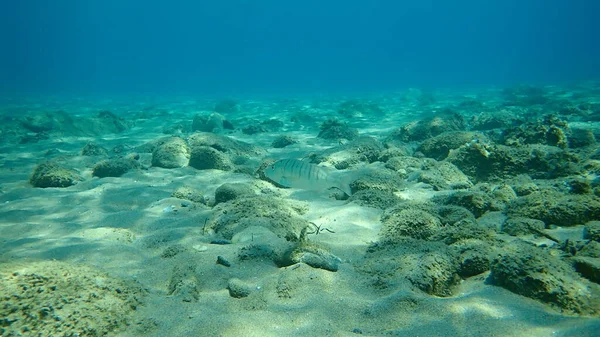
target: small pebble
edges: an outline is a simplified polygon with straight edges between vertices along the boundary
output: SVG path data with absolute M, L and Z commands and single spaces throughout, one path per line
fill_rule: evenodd
M 197 251 L 202 252 L 209 250 L 208 249 L 208 247 L 204 245 L 201 245 L 197 244 L 199 245 L 194 245 L 192 248 Z
M 210 244 L 223 245 L 227 245 L 233 243 L 230 240 L 222 239 L 211 240 Z
M 216 263 L 222 265 L 226 267 L 230 267 L 231 265 L 231 264 L 227 259 L 222 256 L 218 256 L 217 259 Z

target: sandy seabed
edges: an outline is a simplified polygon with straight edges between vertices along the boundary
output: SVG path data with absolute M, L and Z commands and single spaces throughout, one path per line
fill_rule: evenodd
M 170 169 L 152 166 L 152 153 L 140 151 L 144 145 L 167 136 L 164 131 L 171 126 L 182 125 L 177 137 L 188 138 L 194 115 L 212 113 L 215 99 L 186 98 L 56 99 L 5 99 L 2 107 L 4 126 L 0 151 L 0 295 L 4 317 L 0 317 L 2 336 L 378 336 L 594 336 L 600 329 L 600 318 L 576 315 L 489 283 L 489 271 L 457 281 L 451 296 L 435 296 L 401 280 L 378 285 L 364 268 L 367 249 L 380 239 L 384 209 L 330 197 L 330 192 L 279 188 L 242 170 L 201 170 L 188 166 Z M 386 111 L 340 115 L 338 106 L 352 97 L 326 96 L 282 98 L 239 98 L 237 110 L 222 113 L 236 128 L 219 130 L 217 134 L 264 148 L 256 163 L 263 159 L 300 158 L 340 146 L 340 140 L 319 138 L 319 125 L 331 117 L 338 117 L 363 135 L 383 139 L 405 124 L 440 114 L 447 106 L 460 106 L 460 102 L 477 100 L 483 105 L 470 111 L 492 110 L 498 103 L 498 89 L 461 93 L 434 92 L 432 102 L 422 102 L 423 93 L 414 91 L 357 96 L 380 106 Z M 223 238 L 209 226 L 217 209 L 213 206 L 216 189 L 225 183 L 247 184 L 257 196 L 266 195 L 301 205 L 300 218 L 323 229 L 307 238 L 339 259 L 337 271 L 315 268 L 303 262 L 282 266 L 269 259 L 270 254 L 245 256 L 248 247 L 281 247 L 288 243 L 260 226 L 244 228 L 226 244 L 215 244 Z M 55 127 L 44 137 L 19 123 L 25 115 L 60 110 L 83 120 L 105 109 L 129 124 L 121 130 L 99 134 L 73 134 Z M 35 188 L 29 180 L 37 165 L 49 159 L 77 172 L 81 181 L 66 188 Z M 137 152 L 140 166 L 118 177 L 93 177 L 93 167 L 103 159 Z M 401 200 L 414 202 L 430 200 L 442 192 L 414 181 L 395 193 Z M 274 118 L 284 122 L 277 129 L 248 134 L 241 129 Z M 200 203 L 172 196 L 175 191 L 183 187 L 199 193 L 203 199 Z M 82 150 L 90 141 L 109 150 L 107 155 L 81 156 Z M 271 143 L 282 134 L 297 141 L 283 148 L 272 148 Z M 219 256 L 231 265 L 216 263 Z

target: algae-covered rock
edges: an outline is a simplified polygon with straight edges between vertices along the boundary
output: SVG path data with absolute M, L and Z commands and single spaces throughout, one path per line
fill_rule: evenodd
M 555 116 L 550 115 L 532 122 L 524 123 L 514 128 L 503 131 L 504 143 L 507 145 L 539 144 L 560 147 L 558 148 L 567 148 L 568 144 L 567 134 L 570 132 L 566 121 L 561 120 Z
M 228 137 L 211 133 L 200 132 L 192 135 L 187 139 L 189 148 L 193 151 L 194 148 L 202 146 L 210 147 L 224 153 L 234 161 L 235 161 L 235 157 L 262 156 L 266 154 L 265 150 L 257 146 Z
M 391 243 L 374 243 L 368 248 L 364 261 L 357 265 L 357 269 L 373 280 L 374 287 L 383 288 L 392 288 L 407 282 L 411 285 L 431 295 L 446 297 L 454 294 L 456 285 L 460 282 L 459 269 L 459 261 L 454 250 L 441 243 L 406 238 L 397 242 Z
M 215 103 L 214 110 L 216 112 L 224 114 L 235 113 L 239 111 L 240 107 L 238 102 L 232 99 L 224 99 Z
M 501 205 L 497 203 L 494 199 L 487 194 L 479 191 L 457 191 L 447 195 L 435 197 L 435 201 L 445 205 L 455 205 L 463 207 L 467 209 L 474 214 L 477 218 L 489 211 L 497 211 L 502 209 Z
M 284 125 L 283 121 L 273 118 L 259 122 L 257 121 L 241 129 L 244 134 L 252 135 L 259 133 L 270 132 L 274 132 L 281 129 Z
M 135 323 L 133 316 L 146 292 L 136 283 L 119 280 L 91 268 L 57 261 L 45 261 L 43 262 L 30 262 L 26 265 L 10 264 L 3 264 L 0 268 L 0 335 L 5 336 L 107 336 L 120 332 Z
M 493 250 L 488 241 L 485 241 L 477 239 L 469 239 L 460 241 L 450 246 L 457 252 L 459 264 L 459 275 L 464 278 L 466 278 L 483 273 L 489 270 L 493 254 Z
M 101 178 L 106 177 L 119 177 L 133 169 L 137 169 L 141 168 L 141 164 L 138 161 L 131 157 L 123 157 L 119 158 L 116 158 L 104 160 L 96 164 L 93 169 L 92 174 L 93 176 Z
M 419 209 L 403 209 L 399 210 L 393 209 L 383 215 L 381 220 L 383 225 L 379 235 L 382 242 L 396 242 L 401 241 L 403 237 L 409 237 L 417 239 L 427 239 L 438 232 L 442 226 L 440 220 L 434 215 Z
M 413 173 L 418 173 L 424 170 L 433 165 L 433 160 L 425 158 L 418 158 L 410 156 L 396 156 L 391 158 L 386 162 L 385 167 L 392 170 L 396 171 L 402 178 L 405 178 Z
M 291 137 L 286 135 L 281 135 L 274 139 L 271 145 L 274 148 L 283 148 L 290 145 L 298 143 L 298 141 Z
M 503 110 L 491 112 L 482 112 L 474 117 L 471 121 L 471 128 L 474 130 L 488 130 L 502 128 L 509 128 L 521 122 L 521 119 L 518 114 L 521 111 L 515 111 L 515 109 L 503 109 Z
M 487 143 L 472 142 L 450 152 L 446 160 L 456 165 L 464 173 L 476 181 L 490 181 L 513 177 L 522 174 L 527 174 L 535 178 L 551 178 L 577 174 L 580 170 L 577 165 L 579 161 L 578 157 L 560 148 L 542 145 L 527 145 L 516 147 L 512 147 Z
M 454 165 L 451 163 L 443 161 L 444 162 L 434 162 L 432 165 L 421 171 L 417 179 L 419 181 L 431 185 L 435 190 L 456 189 L 464 189 L 472 187 L 473 185 L 469 178 Z
M 403 200 L 391 191 L 378 190 L 374 189 L 364 189 L 366 190 L 361 190 L 351 195 L 348 200 L 359 205 L 364 206 L 378 208 L 383 210 L 391 207 L 397 204 Z
M 331 118 L 321 124 L 320 129 L 318 136 L 320 138 L 336 140 L 344 139 L 353 140 L 359 136 L 358 130 L 352 128 L 346 123 L 341 122 L 336 118 Z
M 584 236 L 586 239 L 593 240 L 599 242 L 600 242 L 600 221 L 590 221 L 585 224 Z
M 108 151 L 103 147 L 94 143 L 90 142 L 85 145 L 81 151 L 81 155 L 84 156 L 104 156 L 108 155 Z
M 398 140 L 406 142 L 411 141 L 421 141 L 441 134 L 445 132 L 456 131 L 463 131 L 465 128 L 463 117 L 456 113 L 448 113 L 417 121 L 407 124 L 396 130 L 388 137 L 389 141 L 394 140 Z
M 589 221 L 600 219 L 600 198 L 590 194 L 582 195 L 566 195 L 553 190 L 545 189 L 516 199 L 509 204 L 507 208 L 507 214 L 511 217 L 522 217 L 536 219 L 543 221 L 547 226 L 551 225 L 564 226 L 573 226 L 579 224 L 583 224 Z
M 176 189 L 171 195 L 172 197 L 180 199 L 188 200 L 193 202 L 205 204 L 207 203 L 207 199 L 201 192 L 201 191 L 188 187 L 183 186 Z
M 275 262 L 281 267 L 283 267 L 298 263 L 304 263 L 314 268 L 322 269 L 334 272 L 338 270 L 341 260 L 330 252 L 326 247 L 321 244 L 312 242 L 307 239 L 307 233 L 308 227 L 305 227 L 301 232 L 299 240 L 296 244 L 279 256 L 278 260 Z
M 514 218 L 510 217 L 502 226 L 502 231 L 510 235 L 514 236 L 518 236 L 534 234 L 539 234 L 545 227 L 544 221 L 534 219 L 519 217 Z
M 583 256 L 576 256 L 570 259 L 576 271 L 584 277 L 589 280 L 596 283 L 600 283 L 600 258 L 587 257 Z
M 210 132 L 217 133 L 221 132 L 225 129 L 228 124 L 224 116 L 219 113 L 213 113 L 209 114 L 198 114 L 194 117 L 191 128 L 192 132 L 200 131 L 203 132 Z
M 507 182 L 516 194 L 518 196 L 523 196 L 528 195 L 534 192 L 539 191 L 538 185 L 527 175 L 519 175 L 507 181 Z
M 178 168 L 188 166 L 190 155 L 186 142 L 182 139 L 178 137 L 172 137 L 161 142 L 154 150 L 152 154 L 152 166 L 167 168 Z
M 58 122 L 55 117 L 56 113 L 45 113 L 31 113 L 22 118 L 20 122 L 23 127 L 28 130 L 36 133 L 50 131 L 58 126 Z
M 82 179 L 76 171 L 62 167 L 56 163 L 52 162 L 45 162 L 36 166 L 29 181 L 35 187 L 45 188 L 52 187 L 66 187 L 74 185 L 81 181 Z
M 367 172 L 350 183 L 350 187 L 353 193 L 364 190 L 376 190 L 392 192 L 400 191 L 406 184 L 405 182 L 399 174 L 389 169 L 372 170 Z
M 481 133 L 461 131 L 455 131 L 453 132 L 447 132 L 425 140 L 417 149 L 417 150 L 422 152 L 424 155 L 438 160 L 442 160 L 446 158 L 450 150 L 458 148 L 473 141 L 487 141 L 487 137 Z
M 386 113 L 378 104 L 363 101 L 355 100 L 349 100 L 341 103 L 338 109 L 338 113 L 346 117 L 351 118 L 367 116 L 371 116 L 375 117 L 382 116 Z
M 201 276 L 197 271 L 195 265 L 190 264 L 174 265 L 172 272 L 167 288 L 167 294 L 170 296 L 176 296 L 184 302 L 198 302 L 201 282 Z
M 237 278 L 230 278 L 228 282 L 227 288 L 231 297 L 236 298 L 243 298 L 249 296 L 253 289 L 252 285 L 249 284 Z
M 232 171 L 235 167 L 228 156 L 225 153 L 208 146 L 192 146 L 190 153 L 189 166 L 193 167 L 200 170 L 214 169 L 226 171 Z
M 503 252 L 492 262 L 490 279 L 493 283 L 518 294 L 551 304 L 565 311 L 587 315 L 594 315 L 600 313 L 600 295 L 599 288 L 583 278 L 567 263 L 539 248 L 529 246 L 521 243 L 511 247 L 504 247 Z
M 310 157 L 313 163 L 321 163 L 326 162 L 340 170 L 349 168 L 361 163 L 372 163 L 379 160 L 380 155 L 384 148 L 380 141 L 373 137 L 367 136 L 361 136 L 346 143 L 323 151 Z
M 278 236 L 290 241 L 297 241 L 302 230 L 310 225 L 307 221 L 300 216 L 307 211 L 306 206 L 300 203 L 292 202 L 272 197 L 262 196 L 252 196 L 235 199 L 230 202 L 220 204 L 215 206 L 213 214 L 207 223 L 207 229 L 213 230 L 219 235 L 226 239 L 230 239 L 236 234 L 251 226 L 261 226 L 270 230 Z
M 238 198 L 251 196 L 254 195 L 254 191 L 251 186 L 241 183 L 225 183 L 217 188 L 215 192 L 215 204 L 227 202 Z

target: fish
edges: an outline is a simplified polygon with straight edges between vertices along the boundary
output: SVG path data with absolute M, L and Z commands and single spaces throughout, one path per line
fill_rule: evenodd
M 339 189 L 348 195 L 352 194 L 349 184 L 337 176 L 333 175 L 331 171 L 324 167 L 309 163 L 309 162 L 296 159 L 282 159 L 268 166 L 264 171 L 265 176 L 272 181 L 282 186 L 286 187 L 317 191 L 324 190 L 334 187 Z

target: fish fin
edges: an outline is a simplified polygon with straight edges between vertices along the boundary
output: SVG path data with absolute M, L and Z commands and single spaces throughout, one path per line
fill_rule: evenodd
M 352 194 L 351 188 L 349 183 L 340 182 L 337 187 L 338 188 L 343 191 L 343 192 L 349 196 L 353 195 Z

